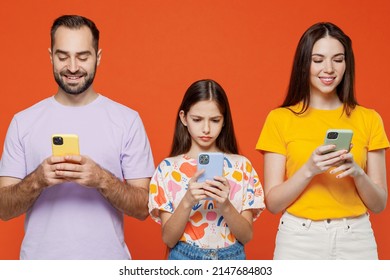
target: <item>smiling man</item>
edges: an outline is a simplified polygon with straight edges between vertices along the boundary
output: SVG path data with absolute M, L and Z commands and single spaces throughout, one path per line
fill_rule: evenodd
M 54 77 L 59 87 L 59 90 L 69 94 L 77 95 L 86 92 L 86 96 L 92 97 L 96 96 L 93 90 L 92 86 L 96 71 L 96 69 L 100 62 L 101 54 L 101 50 L 98 50 L 98 44 L 99 32 L 91 24 L 91 28 L 85 25 L 75 29 L 71 29 L 65 26 L 53 26 L 52 33 L 52 45 L 49 51 L 51 60 L 53 67 Z
M 82 16 L 66 15 L 58 18 L 54 21 L 51 31 L 51 47 L 49 51 L 55 80 L 59 86 L 56 94 L 15 115 L 9 127 L 0 164 L 0 219 L 8 220 L 26 212 L 25 233 L 20 255 L 21 259 L 130 259 L 131 257 L 124 240 L 123 223 L 123 213 L 142 220 L 148 216 L 147 204 L 149 180 L 154 171 L 153 159 L 148 139 L 142 122 L 137 112 L 111 100 L 95 91 L 93 85 L 97 67 L 100 63 L 102 52 L 99 48 L 99 31 L 92 21 Z M 78 134 L 80 155 L 51 156 L 52 134 Z

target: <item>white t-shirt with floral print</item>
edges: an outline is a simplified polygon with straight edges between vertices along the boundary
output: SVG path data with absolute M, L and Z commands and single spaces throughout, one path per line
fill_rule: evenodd
M 188 183 L 195 173 L 197 169 L 197 161 L 184 155 L 168 158 L 162 161 L 157 168 L 151 180 L 149 196 L 149 212 L 154 220 L 160 223 L 159 212 L 162 211 L 173 213 L 186 193 L 188 187 Z M 184 232 L 180 240 L 201 248 L 223 248 L 231 245 L 237 242 L 236 239 L 230 231 L 214 200 L 208 199 L 199 201 L 193 208 Z M 229 198 L 232 204 L 240 214 L 244 210 L 252 209 L 254 221 L 265 208 L 263 190 L 257 174 L 249 160 L 244 156 L 233 154 L 224 154 L 224 175 L 228 180 L 231 188 Z

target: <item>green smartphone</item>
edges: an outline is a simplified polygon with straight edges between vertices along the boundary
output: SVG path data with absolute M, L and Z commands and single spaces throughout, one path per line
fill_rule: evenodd
M 332 144 L 336 146 L 332 151 L 328 151 L 331 152 L 341 150 L 345 150 L 350 151 L 350 147 L 353 135 L 353 131 L 349 129 L 328 129 L 326 133 L 325 141 L 324 145 L 330 145 Z

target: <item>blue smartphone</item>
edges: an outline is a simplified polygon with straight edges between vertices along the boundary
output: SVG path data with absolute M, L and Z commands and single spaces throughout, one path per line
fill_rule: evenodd
M 214 176 L 223 176 L 224 154 L 219 152 L 208 153 L 204 152 L 206 153 L 200 153 L 198 156 L 198 161 L 197 168 L 198 170 L 205 169 L 205 172 L 198 178 L 198 182 L 203 182 L 206 180 L 213 180 Z

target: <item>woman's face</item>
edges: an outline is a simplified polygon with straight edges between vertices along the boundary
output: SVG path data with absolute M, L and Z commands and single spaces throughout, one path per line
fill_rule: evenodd
M 194 104 L 186 114 L 182 111 L 180 111 L 180 116 L 182 123 L 186 126 L 191 137 L 191 150 L 204 151 L 210 151 L 217 150 L 216 141 L 222 129 L 224 121 L 224 117 L 219 108 L 216 102 L 211 100 L 207 100 L 205 101 L 200 101 Z
M 336 89 L 342 80 L 346 69 L 345 56 L 345 51 L 343 45 L 336 39 L 328 36 L 318 40 L 313 46 L 310 70 L 310 95 L 327 94 L 336 94 Z

